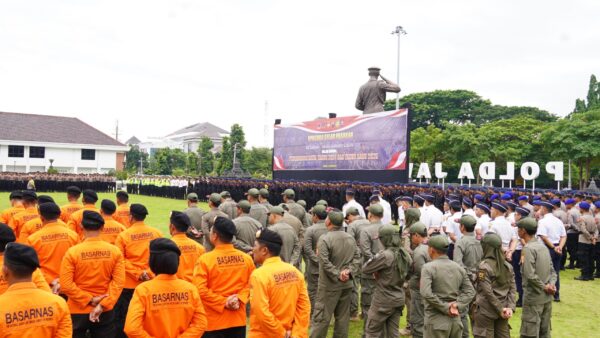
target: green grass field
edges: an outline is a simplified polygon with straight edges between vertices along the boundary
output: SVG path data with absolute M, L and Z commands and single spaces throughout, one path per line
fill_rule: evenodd
M 600 279 L 590 282 L 580 282 L 572 279 L 580 273 L 574 269 L 560 272 L 561 280 L 561 298 L 562 302 L 553 304 L 553 315 L 552 324 L 554 337 L 579 337 L 584 338 L 599 337 L 600 325 L 598 319 L 600 315 Z M 153 197 L 130 195 L 130 202 L 143 204 L 150 210 L 146 223 L 161 230 L 165 236 L 169 236 L 168 231 L 169 214 L 171 210 L 183 210 L 187 203 L 183 200 L 175 200 Z M 520 308 L 510 322 L 512 329 L 511 337 L 518 337 L 520 325 Z M 360 337 L 362 332 L 362 322 L 350 322 L 350 338 Z M 9 206 L 8 193 L 0 193 L 0 210 L 3 210 Z M 59 205 L 66 203 L 66 193 L 52 193 L 51 195 Z M 114 199 L 114 195 L 101 193 L 98 198 L 102 199 L 106 198 Z M 401 325 L 405 326 L 405 317 L 402 317 Z M 207 205 L 202 203 L 201 207 L 207 209 Z

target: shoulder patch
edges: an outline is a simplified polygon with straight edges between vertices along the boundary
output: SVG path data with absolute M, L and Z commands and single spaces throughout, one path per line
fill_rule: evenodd
M 486 275 L 487 273 L 485 269 L 480 268 L 478 274 L 478 280 L 481 281 L 485 280 Z

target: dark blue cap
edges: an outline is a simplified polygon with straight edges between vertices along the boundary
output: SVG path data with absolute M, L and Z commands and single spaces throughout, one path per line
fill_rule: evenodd
M 473 203 L 470 198 L 466 197 L 462 199 L 462 203 L 468 207 L 472 207 Z
M 478 203 L 477 202 L 476 207 L 483 210 L 487 213 L 490 213 L 490 207 L 483 203 Z
M 517 198 L 519 199 L 517 200 L 522 201 L 527 201 L 529 200 L 528 196 L 521 196 Z
M 584 201 L 585 202 L 580 202 L 579 204 L 579 208 L 584 210 L 588 210 L 590 209 L 590 205 L 589 203 Z
M 565 204 L 567 205 L 571 205 L 576 203 L 575 199 L 571 198 L 567 198 L 569 199 L 566 199 Z
M 492 208 L 494 208 L 502 212 L 506 212 L 507 210 L 506 206 L 500 203 L 494 202 L 492 204 Z
M 530 211 L 526 208 L 524 208 L 519 206 L 514 210 L 518 213 L 523 217 L 527 217 L 530 213 Z

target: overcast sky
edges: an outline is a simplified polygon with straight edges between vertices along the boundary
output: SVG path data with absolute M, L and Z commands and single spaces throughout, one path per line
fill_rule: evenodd
M 258 0 L 216 1 L 185 0 L 173 1 L 140 0 L 94 1 L 64 0 L 42 1 L 8 0 L 0 2 L 0 111 L 74 116 L 112 135 L 119 119 L 122 142 L 132 134 L 142 139 L 165 135 L 190 124 L 208 121 L 226 129 L 236 122 L 244 127 L 250 145 L 265 145 L 264 126 L 278 116 L 286 123 L 306 121 L 333 111 L 343 116 L 357 114 L 354 105 L 358 87 L 368 79 L 366 67 L 380 65 L 384 76 L 396 79 L 396 37 L 390 34 L 396 25 L 403 25 L 408 34 L 401 39 L 400 85 L 403 94 L 440 89 L 466 89 L 475 91 L 495 104 L 534 106 L 562 116 L 571 111 L 576 97 L 585 97 L 590 74 L 600 75 L 600 27 L 597 23 L 600 10 L 600 0 L 547 1 L 482 1 L 478 0 L 406 1 L 262 1 Z M 265 101 L 269 116 L 265 118 Z

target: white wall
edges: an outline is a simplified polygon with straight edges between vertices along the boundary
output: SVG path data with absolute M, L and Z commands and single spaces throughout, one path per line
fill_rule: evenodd
M 59 172 L 74 173 L 105 173 L 112 169 L 116 169 L 116 150 L 104 150 L 96 149 L 95 156 L 95 160 L 81 160 L 81 148 L 71 148 L 45 147 L 45 158 L 29 158 L 29 146 L 25 146 L 25 153 L 23 158 L 18 158 L 8 157 L 8 144 L 0 144 L 0 171 L 13 171 L 13 168 L 20 172 L 47 171 L 50 165 L 49 159 L 54 159 L 53 165 Z M 85 149 L 94 149 L 86 146 Z

